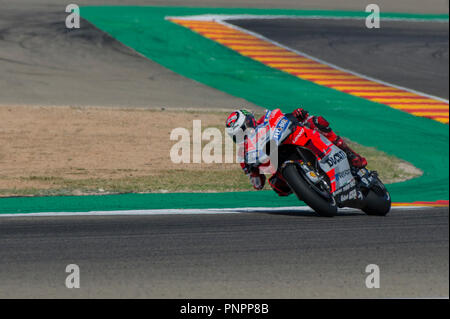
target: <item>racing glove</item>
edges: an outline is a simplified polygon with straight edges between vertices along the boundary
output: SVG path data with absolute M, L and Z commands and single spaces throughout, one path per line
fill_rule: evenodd
M 249 174 L 250 181 L 252 185 L 256 190 L 260 190 L 263 189 L 265 184 L 266 178 L 264 174 L 260 174 L 259 172 L 253 172 Z
M 309 115 L 308 111 L 307 111 L 302 108 L 298 108 L 291 113 L 297 118 L 299 122 L 304 122 L 309 116 Z

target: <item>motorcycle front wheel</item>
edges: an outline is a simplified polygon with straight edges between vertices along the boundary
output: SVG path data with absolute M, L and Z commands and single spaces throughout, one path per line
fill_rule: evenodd
M 314 188 L 314 186 L 307 182 L 304 177 L 300 174 L 298 170 L 298 166 L 294 164 L 287 164 L 282 173 L 287 182 L 293 191 L 301 201 L 303 201 L 317 213 L 321 216 L 328 217 L 334 217 L 337 213 L 337 205 L 334 199 L 330 194 L 329 200 L 320 195 L 318 193 Z

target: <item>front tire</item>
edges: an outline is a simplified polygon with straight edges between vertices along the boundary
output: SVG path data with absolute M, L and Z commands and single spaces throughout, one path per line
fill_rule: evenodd
M 287 164 L 283 171 L 283 175 L 293 191 L 301 201 L 303 201 L 317 213 L 322 216 L 327 217 L 334 217 L 337 213 L 337 206 L 334 199 L 330 194 L 330 199 L 328 200 L 318 194 L 305 180 L 299 173 L 297 165 L 293 164 Z

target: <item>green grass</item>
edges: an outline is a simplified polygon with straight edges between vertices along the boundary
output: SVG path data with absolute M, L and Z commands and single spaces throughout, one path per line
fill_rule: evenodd
M 93 194 L 116 193 L 167 192 L 204 192 L 213 191 L 217 192 L 247 190 L 251 189 L 247 178 L 238 167 L 234 170 L 208 170 L 200 171 L 194 170 L 179 170 L 163 171 L 156 175 L 142 176 L 134 176 L 118 178 L 108 178 L 110 179 L 98 178 L 74 179 L 52 176 L 31 176 L 26 178 L 22 178 L 23 181 L 36 181 L 42 184 L 46 184 L 46 187 L 41 189 L 31 187 L 20 189 L 0 189 L 0 196 L 7 196 L 13 195 L 24 196 L 34 195 L 39 196 Z
M 377 171 L 384 182 L 389 183 L 399 182 L 411 179 L 422 175 L 424 173 L 412 165 L 393 156 L 377 150 L 375 148 L 367 147 L 358 144 L 347 140 L 348 144 L 356 151 L 367 159 L 369 169 Z

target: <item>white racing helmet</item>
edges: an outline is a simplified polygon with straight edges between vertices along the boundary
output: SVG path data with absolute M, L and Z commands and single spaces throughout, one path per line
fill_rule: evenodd
M 231 113 L 228 117 L 226 121 L 226 131 L 228 135 L 232 138 L 235 143 L 238 135 L 243 133 L 249 128 L 256 128 L 256 121 L 252 113 L 246 110 L 236 110 Z

